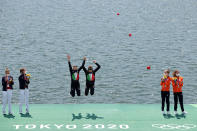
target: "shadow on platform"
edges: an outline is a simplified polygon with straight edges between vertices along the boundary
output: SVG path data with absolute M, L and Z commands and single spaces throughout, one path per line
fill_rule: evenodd
M 186 116 L 185 114 L 178 114 L 174 116 L 178 119 L 180 119 L 184 118 L 185 120 Z
M 21 113 L 20 112 L 20 116 L 23 117 L 28 118 L 32 118 L 32 116 L 28 113 L 25 114 Z
M 166 114 L 168 115 L 164 114 L 163 117 L 166 119 L 170 119 L 174 118 L 179 119 L 186 118 L 186 115 L 182 114 L 177 114 L 174 116 L 170 114 Z
M 85 118 L 84 116 L 83 118 L 82 113 L 78 113 L 78 115 L 75 115 L 73 112 L 72 117 L 73 117 L 72 120 L 73 121 L 77 119 L 79 120 L 84 118 L 85 119 L 90 119 L 94 120 L 98 119 L 102 119 L 105 117 L 100 117 L 93 113 L 92 114 L 88 113 L 87 114 Z
M 14 119 L 16 117 L 12 114 L 7 114 L 9 115 L 6 114 L 2 115 L 6 118 L 10 119 Z

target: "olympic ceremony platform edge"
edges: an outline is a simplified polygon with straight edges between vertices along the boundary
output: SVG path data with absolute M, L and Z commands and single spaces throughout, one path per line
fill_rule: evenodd
M 163 116 L 161 112 L 161 104 L 30 104 L 30 114 L 18 114 L 18 105 L 14 104 L 16 105 L 12 105 L 13 111 L 13 115 L 5 115 L 7 116 L 0 115 L 0 131 L 29 131 L 27 130 L 36 131 L 70 131 L 68 130 L 77 131 L 96 131 L 94 130 L 103 131 L 162 131 L 160 130 L 170 131 L 175 130 L 176 131 L 180 130 L 197 131 L 197 104 L 189 104 L 185 105 L 185 110 L 189 113 L 183 116 L 180 111 L 180 107 L 178 105 L 178 112 L 179 114 L 175 116 L 173 113 L 173 104 L 171 104 L 171 115 L 167 115 Z

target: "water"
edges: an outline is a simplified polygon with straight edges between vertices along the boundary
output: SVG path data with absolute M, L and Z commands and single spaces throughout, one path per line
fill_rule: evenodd
M 18 83 L 19 69 L 24 66 L 32 76 L 30 87 L 30 103 L 160 103 L 160 79 L 163 70 L 169 68 L 172 70 L 179 69 L 184 79 L 184 103 L 197 103 L 197 76 L 196 78 L 197 71 L 197 43 L 197 0 L 147 0 L 123 0 L 119 1 L 115 0 L 32 0 L 0 0 L 0 75 L 3 76 L 5 67 L 9 67 L 14 78 L 15 82 L 13 97 L 13 102 L 18 104 L 18 98 L 19 94 Z M 66 56 L 69 52 L 71 56 L 72 65 L 81 65 L 83 56 L 87 56 L 88 60 L 85 66 L 93 65 L 92 60 L 96 59 L 98 63 L 102 66 L 96 75 L 96 90 L 94 96 L 84 96 L 85 82 L 85 74 L 81 70 L 80 77 L 82 96 L 73 98 L 69 95 L 70 87 L 70 79 L 68 66 Z M 151 70 L 146 70 L 147 65 L 151 65 Z M 171 92 L 171 100 L 173 103 L 173 96 Z M 132 37 L 127 36 L 132 32 Z M 115 15 L 119 12 L 119 16 Z

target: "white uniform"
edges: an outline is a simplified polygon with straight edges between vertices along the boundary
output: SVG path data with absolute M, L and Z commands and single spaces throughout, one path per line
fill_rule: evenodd
M 22 108 L 24 103 L 26 107 L 26 113 L 29 113 L 29 91 L 28 87 L 29 81 L 27 83 L 27 76 L 23 74 L 19 76 L 19 81 L 20 89 L 19 104 L 19 113 L 22 113 Z M 22 86 L 21 83 L 21 82 L 23 82 Z
M 2 105 L 3 103 L 2 109 L 2 113 L 5 114 L 6 114 L 6 106 L 8 102 L 8 113 L 11 114 L 12 114 L 11 99 L 12 101 L 12 89 L 7 89 L 7 91 L 2 91 L 2 98 L 3 96 L 2 101 Z M 8 82 L 10 77 L 11 76 L 7 76 Z M 11 85 L 7 84 L 7 88 L 8 87 Z
M 20 93 L 19 104 L 19 113 L 22 113 L 22 107 L 25 102 L 26 108 L 26 113 L 29 113 L 29 89 L 25 88 L 26 89 L 20 89 Z
M 11 100 L 12 98 L 12 90 L 10 89 L 6 90 L 8 91 L 3 91 L 3 100 L 2 98 L 3 104 L 3 109 L 2 107 L 3 114 L 6 114 L 6 110 L 4 109 L 6 109 L 6 105 L 8 102 L 8 113 L 11 114 L 12 114 Z

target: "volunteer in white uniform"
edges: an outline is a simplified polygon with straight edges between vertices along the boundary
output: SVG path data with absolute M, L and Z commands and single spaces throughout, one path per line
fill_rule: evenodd
M 11 115 L 12 115 L 12 109 L 11 105 L 12 93 L 14 83 L 13 78 L 14 77 L 10 76 L 10 72 L 8 68 L 7 67 L 5 71 L 5 75 L 6 76 L 2 77 L 2 84 L 3 88 L 2 91 L 3 95 L 1 96 L 3 96 L 2 100 L 3 108 L 2 106 L 2 111 L 3 115 L 6 115 L 6 109 L 5 111 L 7 102 L 8 104 L 8 114 Z
M 29 111 L 29 91 L 28 86 L 30 82 L 29 79 L 30 78 L 26 76 L 26 69 L 22 68 L 21 70 L 20 68 L 20 72 L 21 74 L 18 79 L 19 79 L 20 96 L 19 101 L 19 113 L 22 114 L 22 107 L 25 101 L 26 108 L 26 112 L 28 115 Z

